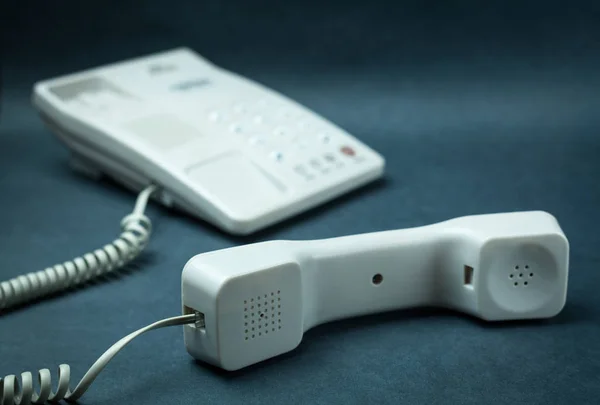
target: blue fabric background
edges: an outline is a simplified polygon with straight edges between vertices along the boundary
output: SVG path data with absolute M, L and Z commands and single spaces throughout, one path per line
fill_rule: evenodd
M 336 322 L 309 331 L 298 350 L 239 372 L 227 373 L 194 362 L 185 351 L 180 327 L 158 331 L 140 338 L 114 359 L 81 401 L 88 404 L 301 404 L 392 404 L 597 404 L 600 396 L 599 191 L 600 160 L 600 8 L 597 2 L 416 2 L 204 1 L 93 1 L 5 2 L 0 7 L 3 85 L 0 118 L 0 278 L 4 279 L 60 262 L 105 244 L 118 234 L 119 219 L 131 210 L 135 197 L 108 181 L 97 183 L 70 172 L 67 152 L 45 128 L 30 105 L 30 89 L 35 80 L 182 45 L 191 47 L 222 66 L 255 79 L 298 100 L 359 137 L 387 157 L 386 179 L 251 237 L 233 238 L 199 222 L 152 205 L 148 211 L 156 226 L 149 248 L 132 269 L 108 280 L 0 316 L 0 375 L 69 363 L 77 379 L 108 346 L 134 329 L 180 312 L 180 272 L 185 262 L 197 253 L 268 239 L 312 239 L 422 225 L 466 214 L 535 209 L 548 210 L 558 218 L 571 243 L 571 269 L 567 304 L 562 314 L 548 321 L 490 324 L 443 310 L 410 310 Z

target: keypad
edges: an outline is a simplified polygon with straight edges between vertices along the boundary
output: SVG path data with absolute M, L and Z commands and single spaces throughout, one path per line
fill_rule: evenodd
M 240 142 L 247 144 L 252 153 L 256 153 L 280 165 L 289 167 L 297 176 L 308 181 L 341 169 L 347 164 L 358 161 L 356 152 L 352 147 L 345 145 L 346 137 L 324 122 L 313 117 L 298 108 L 276 101 L 261 99 L 253 101 L 236 101 L 207 109 L 206 116 L 208 122 L 221 128 Z

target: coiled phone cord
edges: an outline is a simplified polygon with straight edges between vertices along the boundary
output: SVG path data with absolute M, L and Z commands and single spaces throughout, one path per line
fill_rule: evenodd
M 133 212 L 122 219 L 121 224 L 121 234 L 117 239 L 101 248 L 64 263 L 55 265 L 44 270 L 29 273 L 0 283 L 0 311 L 84 283 L 93 278 L 105 274 L 122 267 L 138 256 L 145 247 L 151 234 L 151 221 L 144 213 L 149 198 L 157 188 L 152 184 L 139 193 Z
M 48 369 L 38 370 L 39 382 L 39 392 L 34 391 L 32 375 L 29 371 L 21 374 L 21 386 L 15 375 L 9 375 L 0 379 L 0 405 L 17 405 L 42 404 L 47 401 L 58 402 L 63 399 L 70 402 L 74 402 L 81 397 L 112 358 L 130 342 L 138 336 L 148 331 L 165 327 L 195 323 L 199 321 L 197 313 L 164 319 L 140 329 L 122 338 L 101 355 L 89 369 L 77 385 L 74 390 L 70 390 L 70 367 L 66 364 L 60 364 L 58 371 L 58 377 L 57 392 L 52 391 L 51 373 Z

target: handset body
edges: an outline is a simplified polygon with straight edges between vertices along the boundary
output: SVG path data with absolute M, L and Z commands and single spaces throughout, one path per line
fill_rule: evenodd
M 194 357 L 228 370 L 238 369 L 286 352 L 298 346 L 305 331 L 317 325 L 339 319 L 385 311 L 423 306 L 451 308 L 489 321 L 554 317 L 563 308 L 566 297 L 569 248 L 568 241 L 555 218 L 546 212 L 522 212 L 467 216 L 425 226 L 310 241 L 272 241 L 252 244 L 197 255 L 188 261 L 182 273 L 182 297 L 184 312 L 198 312 L 204 315 L 204 324 L 185 327 L 185 342 L 189 353 Z

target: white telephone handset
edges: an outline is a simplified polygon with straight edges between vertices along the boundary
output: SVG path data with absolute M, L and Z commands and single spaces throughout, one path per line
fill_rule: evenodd
M 182 302 L 184 314 L 196 314 L 199 320 L 184 327 L 186 348 L 193 357 L 228 370 L 236 370 L 292 350 L 301 342 L 304 332 L 320 324 L 345 318 L 385 311 L 426 306 L 445 307 L 490 321 L 545 318 L 554 316 L 562 310 L 566 298 L 569 262 L 569 243 L 556 219 L 546 212 L 514 212 L 461 217 L 420 227 L 308 241 L 269 241 L 199 254 L 188 261 L 182 273 Z

